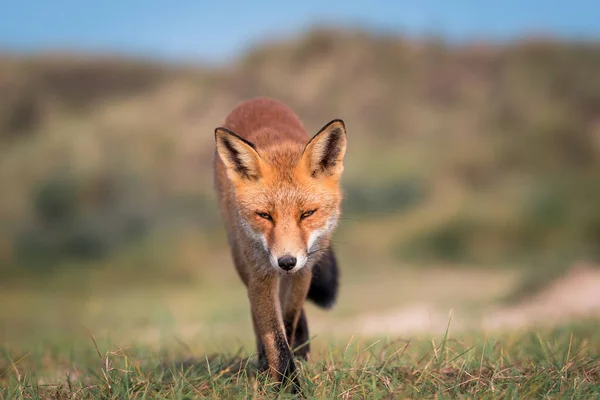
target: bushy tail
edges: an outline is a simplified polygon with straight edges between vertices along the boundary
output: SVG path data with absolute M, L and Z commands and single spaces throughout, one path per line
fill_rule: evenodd
M 330 246 L 322 257 L 313 267 L 313 274 L 307 298 L 318 306 L 327 309 L 332 308 L 335 303 L 337 297 L 338 289 L 339 272 L 336 258 L 333 250 Z

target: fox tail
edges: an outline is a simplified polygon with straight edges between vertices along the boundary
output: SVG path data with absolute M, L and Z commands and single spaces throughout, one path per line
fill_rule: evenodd
M 337 298 L 339 282 L 339 272 L 337 260 L 331 246 L 325 252 L 321 259 L 313 266 L 313 273 L 307 298 L 321 308 L 329 309 L 334 306 Z

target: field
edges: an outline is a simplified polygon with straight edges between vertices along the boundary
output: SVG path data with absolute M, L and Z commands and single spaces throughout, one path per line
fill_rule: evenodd
M 531 319 L 531 325 L 497 327 L 484 323 L 486 316 L 496 315 L 498 299 L 510 292 L 519 281 L 517 273 L 464 271 L 425 270 L 419 269 L 386 276 L 352 276 L 343 278 L 340 302 L 333 311 L 322 311 L 310 305 L 308 309 L 313 349 L 311 362 L 301 365 L 306 398 L 474 398 L 541 398 L 592 398 L 600 395 L 600 333 L 597 320 L 584 318 L 538 321 Z M 264 376 L 256 375 L 253 337 L 244 290 L 229 268 L 201 283 L 186 282 L 121 288 L 92 282 L 102 282 L 101 276 L 81 281 L 80 291 L 74 291 L 71 283 L 55 282 L 54 288 L 16 288 L 2 293 L 2 304 L 11 305 L 2 309 L 3 321 L 13 323 L 4 327 L 0 359 L 0 383 L 2 398 L 271 398 L 277 389 Z M 448 314 L 435 316 L 435 310 L 449 310 Z M 386 285 L 396 285 L 397 292 Z
M 273 96 L 292 106 L 312 133 L 333 118 L 343 118 L 349 131 L 344 180 L 343 218 L 333 240 L 342 268 L 341 293 L 335 309 L 327 312 L 308 305 L 313 358 L 301 368 L 307 398 L 504 398 L 600 398 L 600 206 L 600 43 L 529 38 L 501 44 L 448 44 L 435 38 L 414 39 L 350 30 L 315 29 L 292 39 L 259 44 L 226 65 L 185 65 L 96 54 L 0 54 L 0 397 L 5 398 L 267 398 L 274 388 L 254 371 L 254 343 L 246 293 L 233 270 L 214 194 L 211 171 L 215 128 L 239 101 L 256 96 Z
M 580 325 L 558 329 L 489 336 L 472 334 L 457 339 L 449 335 L 426 339 L 385 338 L 378 340 L 354 339 L 321 344 L 314 355 L 315 362 L 302 365 L 304 395 L 308 398 L 473 398 L 596 398 L 600 390 L 598 332 L 593 326 Z M 24 355 L 3 366 L 2 381 L 7 387 L 0 392 L 3 398 L 156 398 L 173 399 L 196 398 L 267 398 L 277 393 L 277 388 L 261 375 L 257 376 L 252 360 L 245 351 L 235 352 L 233 348 L 226 352 L 192 355 L 180 349 L 154 349 L 142 346 L 135 346 L 124 349 L 102 343 L 97 348 L 91 343 L 86 351 L 65 357 L 54 349 Z M 33 373 L 27 367 L 47 368 L 52 365 L 45 373 Z M 8 360 L 9 349 L 2 349 Z

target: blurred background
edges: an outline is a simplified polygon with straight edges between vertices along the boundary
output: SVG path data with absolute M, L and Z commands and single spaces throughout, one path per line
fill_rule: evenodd
M 18 346 L 87 337 L 89 331 L 121 343 L 133 340 L 150 343 L 175 337 L 199 347 L 210 345 L 209 339 L 253 341 L 246 294 L 232 267 L 212 185 L 213 131 L 238 102 L 258 95 L 280 98 L 297 112 L 312 135 L 331 118 L 344 118 L 350 136 L 344 179 L 344 217 L 334 237 L 343 272 L 338 308 L 328 313 L 308 306 L 312 332 L 322 335 L 407 334 L 445 329 L 451 309 L 456 329 L 504 329 L 600 315 L 600 127 L 600 6 L 593 1 L 547 2 L 449 2 L 430 0 L 411 2 L 212 2 L 107 1 L 94 5 L 68 0 L 57 2 L 13 2 L 3 6 L 0 22 L 0 341 Z

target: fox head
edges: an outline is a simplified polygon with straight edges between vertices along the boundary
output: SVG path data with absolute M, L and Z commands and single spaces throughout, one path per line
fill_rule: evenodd
M 226 128 L 217 128 L 215 132 L 217 152 L 223 163 L 232 188 L 241 227 L 267 256 L 272 267 L 281 272 L 294 273 L 308 265 L 312 265 L 329 245 L 328 241 L 339 217 L 342 195 L 340 184 L 346 147 L 346 130 L 342 120 L 336 119 L 326 125 L 305 144 L 289 141 L 283 141 L 259 148 Z

